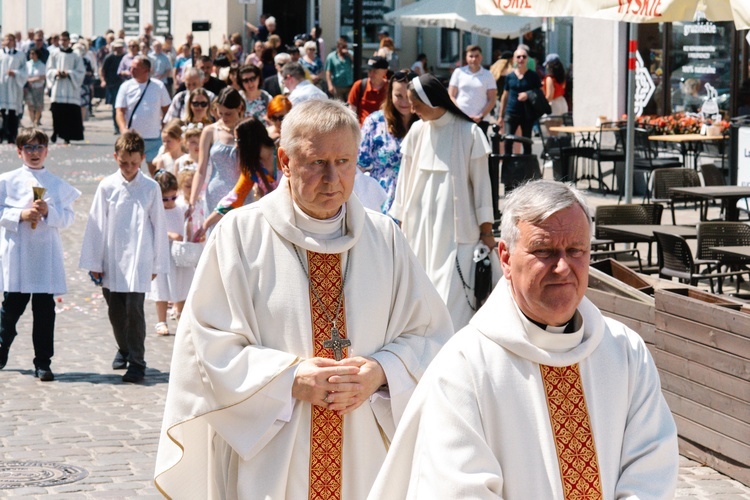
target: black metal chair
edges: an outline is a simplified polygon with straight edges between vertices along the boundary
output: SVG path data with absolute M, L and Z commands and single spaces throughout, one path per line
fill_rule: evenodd
M 646 177 L 646 185 L 648 186 L 651 175 L 653 171 L 659 168 L 674 168 L 681 167 L 682 163 L 680 159 L 675 157 L 659 157 L 655 145 L 648 138 L 652 133 L 647 129 L 638 127 L 634 131 L 634 171 L 638 171 L 644 173 Z M 624 145 L 626 142 L 626 129 L 621 126 L 620 131 L 621 139 Z M 646 199 L 650 198 L 650 191 L 646 189 Z
M 715 292 L 713 281 L 716 280 L 718 293 L 722 294 L 723 279 L 727 277 L 739 277 L 743 272 L 723 272 L 717 271 L 716 260 L 704 261 L 695 259 L 687 242 L 682 236 L 654 231 L 657 241 L 660 270 L 659 275 L 663 277 L 676 278 L 680 281 L 695 286 L 699 281 L 708 280 L 711 292 Z M 705 270 L 701 271 L 701 266 L 705 266 Z
M 603 252 L 610 251 L 615 251 L 615 243 L 648 243 L 647 265 L 651 263 L 652 257 L 651 239 L 644 239 L 622 238 L 618 234 L 610 232 L 600 226 L 609 225 L 636 224 L 647 225 L 660 224 L 664 206 L 660 204 L 621 204 L 617 205 L 601 205 L 596 208 L 595 217 L 595 236 L 603 250 L 597 250 L 593 257 L 609 257 Z M 644 271 L 640 262 L 640 254 L 638 254 L 639 264 L 639 270 Z M 647 269 L 646 271 L 658 272 L 658 269 Z
M 543 161 L 551 161 L 553 165 L 553 178 L 558 181 L 565 182 L 573 182 L 575 179 L 575 171 L 571 176 L 568 170 L 567 165 L 562 162 L 562 149 L 572 145 L 572 138 L 570 134 L 554 134 L 549 131 L 550 126 L 560 125 L 564 123 L 564 119 L 562 115 L 548 116 L 545 121 L 540 121 L 540 133 L 542 141 L 543 149 L 541 157 Z
M 697 248 L 696 257 L 705 261 L 715 260 L 720 271 L 724 270 L 750 273 L 750 259 L 709 250 L 713 247 L 730 246 L 750 246 L 750 225 L 743 222 L 731 222 L 718 221 L 714 222 L 703 222 L 697 225 Z M 739 280 L 737 280 L 737 291 L 739 294 Z
M 597 168 L 600 188 L 604 188 L 607 191 L 614 191 L 616 165 L 619 163 L 624 163 L 626 159 L 625 155 L 624 144 L 621 140 L 619 129 L 625 126 L 624 122 L 619 121 L 615 122 L 602 122 L 596 138 L 595 146 L 592 157 L 597 163 Z M 602 169 L 602 163 L 612 163 L 612 169 L 605 172 Z M 611 187 L 604 182 L 604 176 L 612 174 Z
M 678 167 L 676 168 L 663 168 L 655 169 L 652 173 L 652 190 L 651 199 L 655 202 L 663 202 L 668 204 L 670 208 L 672 216 L 672 224 L 676 224 L 676 219 L 674 205 L 676 201 L 701 203 L 701 199 L 676 194 L 671 192 L 669 188 L 684 187 L 697 187 L 701 185 L 700 178 L 698 174 L 694 169 Z M 703 212 L 701 209 L 701 220 L 703 220 Z

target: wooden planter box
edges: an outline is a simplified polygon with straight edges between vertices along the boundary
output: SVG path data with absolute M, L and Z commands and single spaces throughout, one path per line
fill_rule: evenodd
M 610 258 L 590 263 L 590 266 L 597 269 L 638 290 L 649 295 L 653 295 L 654 291 L 653 287 L 637 273 L 631 269 L 617 261 Z
M 746 484 L 750 484 L 750 314 L 740 311 L 741 303 L 691 288 L 681 289 L 658 289 L 655 293 L 655 334 L 652 352 L 660 373 L 663 392 L 676 421 L 680 440 L 680 451 Z

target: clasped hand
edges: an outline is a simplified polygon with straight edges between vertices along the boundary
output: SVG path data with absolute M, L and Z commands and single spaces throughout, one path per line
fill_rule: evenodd
M 32 208 L 22 210 L 20 217 L 22 221 L 34 223 L 38 223 L 42 218 L 47 216 L 48 212 L 48 206 L 45 200 L 35 200 Z
M 353 357 L 337 361 L 326 358 L 313 358 L 303 361 L 298 367 L 292 389 L 292 396 L 297 399 L 335 411 L 342 415 L 352 412 L 368 399 L 377 389 L 387 381 L 383 370 L 379 363 L 374 359 L 362 357 Z

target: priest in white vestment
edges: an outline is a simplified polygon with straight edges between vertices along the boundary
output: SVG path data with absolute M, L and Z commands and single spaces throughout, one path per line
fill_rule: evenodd
M 83 124 L 80 110 L 81 96 L 81 88 L 85 75 L 85 66 L 81 57 L 73 51 L 70 45 L 70 35 L 65 31 L 60 34 L 61 47 L 55 51 L 50 50 L 50 56 L 47 61 L 46 68 L 47 87 L 50 91 L 51 110 L 53 121 L 53 133 L 50 139 L 54 144 L 58 136 L 67 143 L 72 140 L 83 140 Z
M 584 296 L 588 280 L 591 217 L 582 195 L 575 188 L 551 181 L 535 181 L 515 190 L 508 198 L 503 215 L 499 252 L 504 275 L 487 302 L 467 325 L 448 342 L 422 378 L 405 412 L 387 458 L 370 495 L 370 499 L 453 499 L 462 498 L 555 499 L 588 498 L 619 499 L 672 499 L 675 493 L 679 461 L 675 423 L 660 390 L 659 375 L 649 352 L 639 335 L 615 320 L 607 318 Z
M 339 101 L 312 100 L 295 107 L 285 118 L 278 159 L 285 178 L 277 189 L 254 204 L 229 212 L 212 233 L 204 250 L 176 335 L 166 406 L 155 472 L 155 485 L 164 495 L 175 498 L 321 498 L 362 499 L 368 494 L 410 395 L 430 361 L 452 333 L 449 313 L 391 218 L 365 209 L 352 193 L 360 135 L 357 117 Z
M 476 310 L 473 253 L 479 242 L 491 249 L 496 246 L 492 231 L 493 215 L 491 188 L 488 166 L 489 145 L 480 128 L 454 104 L 444 86 L 432 75 L 427 74 L 410 81 L 408 97 L 414 111 L 421 119 L 412 126 L 401 145 L 403 156 L 399 171 L 395 199 L 388 213 L 399 222 L 408 242 L 449 309 L 455 330 L 466 326 Z M 493 254 L 495 276 L 493 283 L 497 282 L 501 273 L 497 257 Z

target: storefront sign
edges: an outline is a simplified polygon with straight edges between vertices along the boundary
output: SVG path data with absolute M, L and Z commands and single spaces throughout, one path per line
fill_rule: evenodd
M 122 25 L 126 35 L 131 35 L 136 36 L 139 34 L 140 26 L 140 0 L 123 0 L 123 21 Z
M 154 34 L 163 36 L 171 32 L 171 0 L 153 0 L 153 16 Z
M 635 83 L 636 87 L 635 94 L 635 116 L 641 116 L 644 109 L 650 100 L 655 90 L 655 85 L 650 73 L 649 69 L 645 67 L 643 60 L 640 54 L 640 52 L 636 51 L 636 66 Z
M 387 26 L 383 19 L 383 15 L 393 10 L 394 4 L 394 0 L 362 0 L 362 17 L 363 39 L 363 43 L 378 43 L 377 33 L 382 26 Z M 347 35 L 353 31 L 354 25 L 354 0 L 344 0 L 341 4 L 341 33 Z

